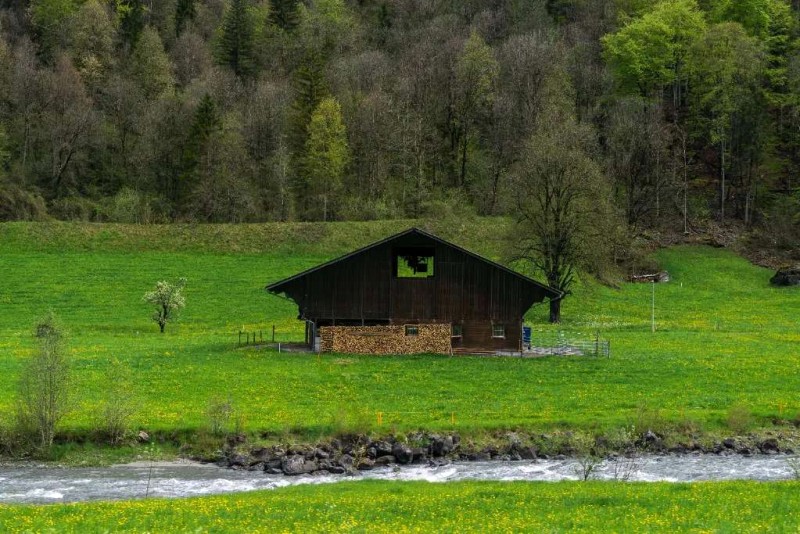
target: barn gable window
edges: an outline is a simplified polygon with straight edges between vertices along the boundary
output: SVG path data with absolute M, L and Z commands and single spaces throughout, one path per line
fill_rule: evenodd
M 434 249 L 426 247 L 408 247 L 396 249 L 394 253 L 394 275 L 398 278 L 428 278 L 434 276 Z
M 495 338 L 505 338 L 505 325 L 503 324 L 493 323 L 492 328 L 492 337 Z
M 463 336 L 463 325 L 461 324 L 452 324 L 451 331 L 451 337 L 455 337 L 459 338 Z
M 408 336 L 418 336 L 419 333 L 417 325 L 406 325 L 405 328 L 405 335 Z

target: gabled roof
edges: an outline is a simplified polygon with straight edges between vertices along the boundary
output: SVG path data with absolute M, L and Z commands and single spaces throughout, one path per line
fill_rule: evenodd
M 299 273 L 283 280 L 268 285 L 265 289 L 271 293 L 278 294 L 283 292 L 283 286 L 314 272 L 324 269 L 329 266 L 339 263 L 373 248 L 405 236 L 414 234 L 422 236 L 459 251 L 519 278 L 544 290 L 548 297 L 552 299 L 560 298 L 563 294 L 557 290 L 519 273 L 500 264 L 415 227 L 413 227 L 402 232 L 390 236 L 349 253 Z

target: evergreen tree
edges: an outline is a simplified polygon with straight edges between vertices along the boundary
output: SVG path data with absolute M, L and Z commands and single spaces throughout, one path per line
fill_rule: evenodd
M 298 202 L 299 211 L 307 211 L 309 204 L 307 180 L 303 179 L 305 162 L 304 154 L 311 117 L 321 101 L 328 95 L 328 88 L 323 73 L 324 63 L 319 54 L 311 53 L 306 56 L 293 75 L 294 79 L 295 97 L 292 105 L 290 121 L 290 146 L 293 158 L 293 165 L 295 177 L 294 187 Z
M 185 198 L 186 194 L 197 180 L 198 172 L 202 167 L 209 148 L 209 142 L 215 133 L 219 132 L 222 127 L 222 122 L 216 105 L 210 95 L 206 94 L 201 101 L 195 113 L 188 139 L 183 152 L 182 176 L 172 201 L 178 203 Z
M 297 4 L 297 0 L 270 0 L 270 21 L 277 26 L 287 31 L 291 31 L 295 29 L 299 23 Z
M 176 36 L 180 36 L 189 21 L 193 20 L 196 15 L 196 11 L 195 0 L 177 0 L 175 16 L 175 28 Z
M 132 50 L 145 26 L 145 8 L 143 0 L 117 0 L 117 10 L 119 21 L 119 37 L 128 50 Z
M 248 8 L 247 0 L 232 0 L 225 14 L 221 29 L 219 41 L 217 47 L 217 59 L 220 64 L 230 67 L 237 76 L 244 77 L 254 74 L 255 68 L 254 39 L 254 23 Z

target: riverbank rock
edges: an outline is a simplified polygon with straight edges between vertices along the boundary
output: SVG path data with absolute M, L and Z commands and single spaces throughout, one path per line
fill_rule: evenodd
M 793 286 L 800 285 L 800 266 L 796 266 L 794 267 L 778 270 L 774 276 L 770 279 L 770 283 L 775 286 Z
M 404 444 L 400 443 L 395 443 L 392 448 L 392 456 L 394 456 L 397 462 L 401 464 L 408 464 L 412 462 L 414 458 L 413 450 L 408 446 Z
M 760 451 L 764 454 L 778 454 L 780 451 L 780 447 L 778 441 L 774 438 L 769 438 L 762 441 L 759 445 Z
M 369 458 L 363 458 L 357 463 L 357 468 L 359 471 L 372 470 L 376 465 L 375 461 Z
M 453 436 L 447 436 L 443 437 L 436 435 L 430 436 L 430 454 L 435 458 L 443 457 L 451 453 L 454 449 L 456 447 Z
M 382 466 L 387 466 L 396 463 L 395 457 L 391 455 L 381 456 L 375 460 L 375 466 L 379 467 Z
M 311 473 L 318 470 L 319 467 L 316 461 L 310 461 L 301 455 L 286 456 L 282 461 L 281 469 L 285 475 L 293 476 Z

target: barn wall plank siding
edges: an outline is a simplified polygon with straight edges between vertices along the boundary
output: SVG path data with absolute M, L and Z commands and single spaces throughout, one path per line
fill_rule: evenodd
M 389 349 L 381 349 L 380 342 L 395 347 L 394 329 L 381 329 L 377 327 L 409 324 L 436 325 L 436 332 L 450 324 L 462 333 L 453 336 L 447 335 L 448 350 L 428 350 L 424 352 L 449 352 L 449 347 L 480 350 L 519 350 L 521 346 L 521 327 L 524 314 L 535 303 L 562 296 L 558 291 L 421 230 L 413 228 L 267 287 L 270 292 L 285 295 L 298 304 L 299 318 L 312 322 L 319 336 L 323 327 L 342 326 L 372 327 L 376 339 L 374 353 L 384 354 Z M 349 352 L 334 343 L 332 351 Z M 321 338 L 324 346 L 331 341 L 323 334 Z

